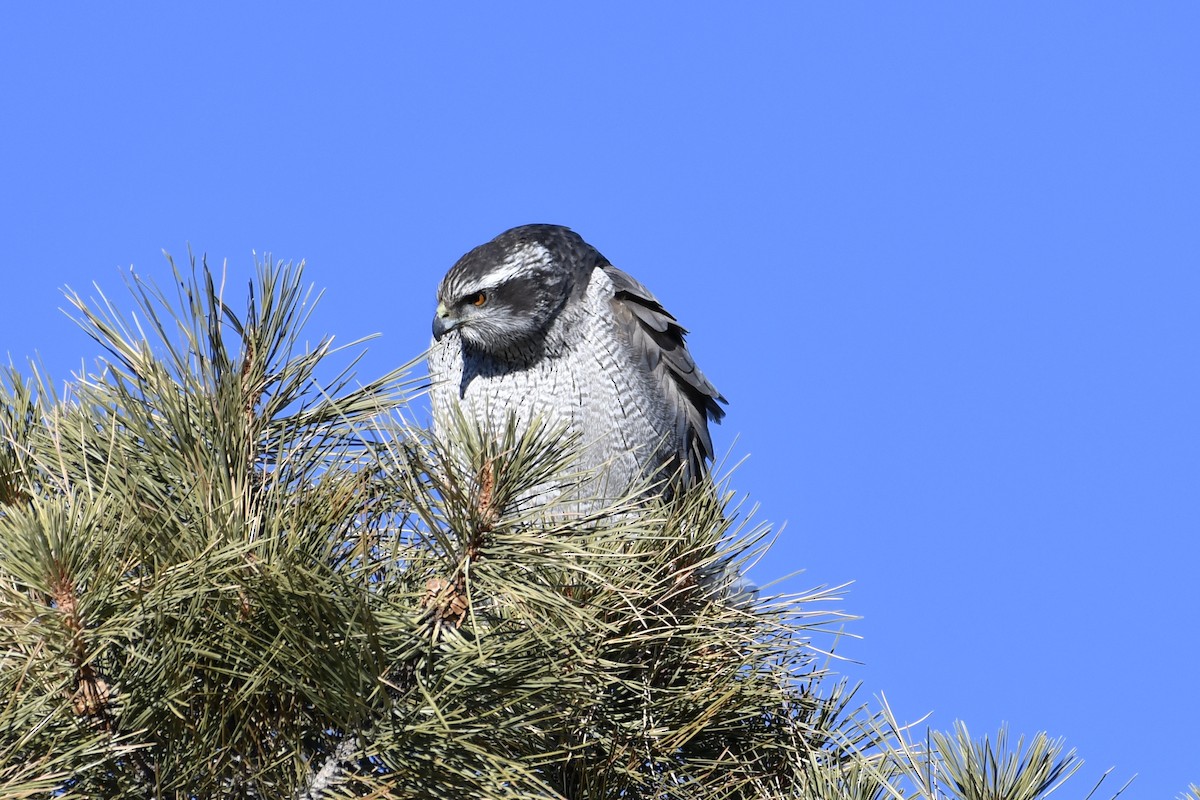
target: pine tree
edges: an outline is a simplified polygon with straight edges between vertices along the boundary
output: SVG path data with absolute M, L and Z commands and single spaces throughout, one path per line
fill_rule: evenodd
M 409 364 L 365 385 L 355 382 L 355 358 L 326 338 L 309 347 L 300 336 L 317 297 L 302 282 L 302 267 L 262 262 L 241 312 L 226 303 L 224 283 L 194 258 L 186 271 L 174 267 L 174 299 L 131 273 L 134 313 L 68 292 L 80 324 L 108 353 L 94 374 L 79 377 L 62 397 L 38 368 L 0 381 L 0 766 L 0 797 L 123 798 L 840 798 L 941 797 L 928 768 L 936 762 L 962 798 L 1039 798 L 1070 772 L 1073 756 L 1042 737 L 1031 744 L 1024 762 L 999 761 L 1024 794 L 992 793 L 996 753 L 972 749 L 965 730 L 922 751 L 885 709 L 874 716 L 852 705 L 853 689 L 829 676 L 824 649 L 846 616 L 835 611 L 836 590 L 769 597 L 750 596 L 713 577 L 737 572 L 769 545 L 770 529 L 752 524 L 725 485 L 706 485 L 666 503 L 637 492 L 597 512 L 519 502 L 562 472 L 574 443 L 559 432 L 537 429 L 492 440 L 461 418 L 446 442 L 415 425 L 408 401 L 421 390 Z
M 629 499 L 590 516 L 523 511 L 514 500 L 560 470 L 570 443 L 543 431 L 490 442 L 463 422 L 454 452 L 407 422 L 404 369 L 358 387 L 347 370 L 324 377 L 336 352 L 328 338 L 307 349 L 298 336 L 313 303 L 297 268 L 263 263 L 243 314 L 234 313 L 206 264 L 176 271 L 177 302 L 132 275 L 136 314 L 69 294 L 83 327 L 109 354 L 99 369 L 58 400 L 47 381 L 10 374 L 3 402 L 0 544 L 6 634 L 3 683 L 9 702 L 0 721 L 6 779 L 13 794 L 57 787 L 61 797 L 164 797 L 410 796 L 415 797 L 740 797 L 786 790 L 803 778 L 801 750 L 837 760 L 842 690 L 823 696 L 809 633 L 837 618 L 809 610 L 828 597 L 818 593 L 744 607 L 698 575 L 720 560 L 742 559 L 767 536 L 764 529 L 732 531 L 728 499 L 709 487 L 668 506 Z

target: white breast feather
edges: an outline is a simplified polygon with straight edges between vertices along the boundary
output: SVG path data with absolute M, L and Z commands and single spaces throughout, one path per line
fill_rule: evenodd
M 560 355 L 541 359 L 532 368 L 498 372 L 495 360 L 481 356 L 487 363 L 472 364 L 479 373 L 465 387 L 461 386 L 464 366 L 457 332 L 433 343 L 430 354 L 431 396 L 436 424 L 449 418 L 446 412 L 458 401 L 467 417 L 478 420 L 498 434 L 512 412 L 521 426 L 540 418 L 551 428 L 563 424 L 581 436 L 581 454 L 572 467 L 600 473 L 578 493 L 581 498 L 616 499 L 661 461 L 662 448 L 672 445 L 675 432 L 673 415 L 668 414 L 661 393 L 618 336 L 612 313 L 613 283 L 601 268 L 593 272 L 584 299 L 565 309 L 546 334 L 547 349 Z

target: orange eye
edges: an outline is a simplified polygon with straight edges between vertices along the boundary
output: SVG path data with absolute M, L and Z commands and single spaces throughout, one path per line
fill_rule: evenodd
M 483 292 L 477 292 L 467 297 L 467 302 L 478 307 L 482 306 L 486 303 L 487 297 Z

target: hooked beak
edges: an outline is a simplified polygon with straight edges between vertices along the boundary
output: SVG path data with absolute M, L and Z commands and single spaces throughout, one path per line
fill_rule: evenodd
M 435 316 L 433 320 L 432 330 L 435 341 L 440 341 L 445 334 L 457 327 L 458 321 L 451 318 L 450 312 L 444 303 L 439 303 L 437 307 Z

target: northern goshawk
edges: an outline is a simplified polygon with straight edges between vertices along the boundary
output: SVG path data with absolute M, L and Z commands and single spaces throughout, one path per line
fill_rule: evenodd
M 593 476 L 578 490 L 578 497 L 601 502 L 624 497 L 632 486 L 654 480 L 664 493 L 693 484 L 705 471 L 714 453 L 707 422 L 722 419 L 724 398 L 697 368 L 685 344 L 685 331 L 647 288 L 611 263 L 573 231 L 561 226 L 539 224 L 516 227 L 465 254 L 446 274 L 439 287 L 429 366 L 435 425 L 444 423 L 456 403 L 485 429 L 499 434 L 511 414 L 524 426 L 535 420 L 579 436 L 577 456 L 571 467 Z

